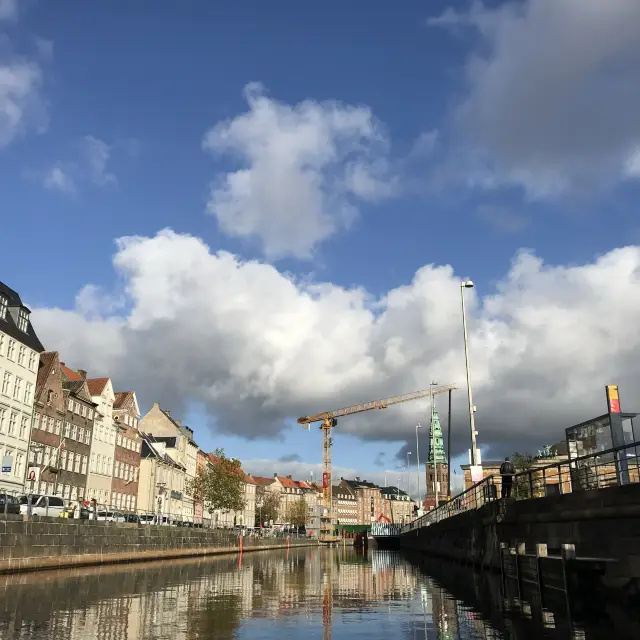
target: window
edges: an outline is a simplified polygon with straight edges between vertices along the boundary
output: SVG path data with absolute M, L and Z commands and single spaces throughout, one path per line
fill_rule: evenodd
M 16 457 L 15 474 L 18 477 L 24 477 L 24 469 L 25 461 L 24 454 L 18 453 Z
M 82 456 L 82 461 L 81 472 L 82 474 L 86 474 L 87 472 L 87 456 Z
M 67 421 L 65 421 L 64 428 L 64 436 L 65 438 L 69 438 L 70 436 L 70 423 Z
M 76 473 L 78 473 L 80 469 L 81 459 L 81 455 L 77 453 L 75 455 L 73 471 Z
M 135 511 L 136 507 L 136 495 L 132 496 L 131 505 L 131 509 Z
M 79 442 L 83 442 L 84 440 L 84 428 L 80 427 L 78 431 L 78 440 Z
M 7 353 L 7 358 L 12 361 L 15 361 L 15 350 L 16 344 L 15 340 L 11 339 L 10 338 L 8 342 Z
M 69 451 L 71 452 L 68 452 L 66 470 L 69 471 L 73 471 L 74 460 L 75 456 L 74 452 Z
M 54 431 L 54 419 L 53 417 L 49 417 L 48 420 L 47 430 L 48 432 L 53 433 Z
M 93 419 L 93 409 L 89 408 L 87 412 L 87 416 L 89 419 Z
M 70 438 L 76 440 L 77 438 L 77 426 L 73 424 L 71 426 L 71 433 Z
M 27 455 L 28 462 L 31 464 L 35 462 L 35 453 L 33 449 L 29 449 Z
M 83 417 L 86 417 L 86 406 L 84 405 L 81 406 L 81 410 L 80 412 Z
M 98 456 L 99 465 L 99 469 L 100 473 L 104 474 L 108 473 L 108 469 L 106 469 L 106 456 Z
M 8 434 L 11 435 L 15 435 L 18 415 L 16 412 L 11 412 L 9 421 Z
M 0 295 L 0 319 L 5 319 L 8 305 L 8 301 L 7 297 L 1 294 Z
M 34 351 L 30 351 L 29 358 L 29 362 L 28 366 L 29 370 L 34 371 L 35 371 L 36 367 L 36 354 Z
M 141 449 L 141 444 L 139 440 L 137 443 L 136 441 L 136 452 L 140 453 Z
M 24 403 L 28 405 L 32 404 L 33 398 L 33 384 L 27 381 L 24 393 L 24 397 L 23 399 Z
M 25 365 L 26 347 L 27 346 L 21 345 L 19 346 L 18 355 L 18 363 L 19 365 L 23 366 Z
M 0 333 L 0 356 L 2 355 L 4 350 L 5 338 L 4 334 Z
M 29 417 L 25 415 L 24 414 L 21 418 L 20 437 L 22 439 L 26 439 L 28 435 L 29 419 Z
M 69 399 L 68 402 L 68 409 L 69 411 L 73 411 L 73 408 L 74 404 L 72 399 Z
M 74 402 L 74 404 L 73 409 L 76 414 L 79 414 L 80 412 L 80 405 L 78 402 Z
M 25 309 L 21 308 L 20 307 L 18 315 L 18 329 L 26 333 L 28 326 L 28 315 Z
M 90 466 L 90 470 L 91 472 L 95 472 L 96 470 L 96 454 L 92 452 L 91 457 Z
M 6 415 L 7 411 L 4 407 L 0 407 L 0 432 L 4 432 L 6 427 L 5 423 L 6 419 Z
M 117 444 L 118 446 L 122 446 L 122 437 L 119 433 L 117 436 Z
M 55 433 L 56 435 L 60 435 L 61 431 L 61 420 L 56 420 L 55 427 Z
M 90 444 L 91 436 L 91 432 L 87 429 L 85 432 L 85 444 L 89 445 Z
M 12 379 L 12 375 L 10 372 L 6 371 L 4 373 L 2 388 L 2 393 L 6 396 L 8 396 Z

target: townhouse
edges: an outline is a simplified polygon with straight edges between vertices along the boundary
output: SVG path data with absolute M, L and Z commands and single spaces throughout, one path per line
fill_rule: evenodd
M 23 490 L 28 453 L 29 442 L 34 410 L 34 402 L 39 362 L 39 355 L 44 349 L 34 330 L 30 320 L 30 311 L 22 302 L 17 292 L 0 281 L 0 481 L 0 490 L 4 491 L 19 492 Z

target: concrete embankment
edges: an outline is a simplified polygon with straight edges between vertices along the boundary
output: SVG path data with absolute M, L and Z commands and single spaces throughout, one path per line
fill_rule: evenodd
M 82 520 L 72 521 L 53 518 L 42 518 L 25 521 L 20 516 L 0 520 L 0 574 L 96 565 L 139 562 L 167 559 L 197 557 L 235 553 L 240 551 L 239 537 L 232 532 L 223 530 L 108 523 Z M 249 538 L 242 538 L 242 551 L 246 552 L 293 547 L 317 545 L 317 540 L 301 538 Z

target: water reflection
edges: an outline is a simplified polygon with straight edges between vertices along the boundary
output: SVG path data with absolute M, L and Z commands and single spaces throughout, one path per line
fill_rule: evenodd
M 577 623 L 567 615 L 566 603 L 542 606 L 538 597 L 505 592 L 499 578 L 476 574 L 458 566 L 392 552 L 372 551 L 366 556 L 349 549 L 321 549 L 317 547 L 278 552 L 258 552 L 235 557 L 34 574 L 1 578 L 0 638 L 8 640 L 165 640 L 200 640 L 206 638 L 368 638 L 446 639 L 497 638 L 603 638 L 640 637 L 639 628 L 629 621 Z

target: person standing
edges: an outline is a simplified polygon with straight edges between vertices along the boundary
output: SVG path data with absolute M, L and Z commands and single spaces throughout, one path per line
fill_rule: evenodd
M 506 457 L 500 468 L 501 482 L 501 498 L 510 498 L 513 484 L 513 477 L 516 472 L 515 468 L 508 457 Z

